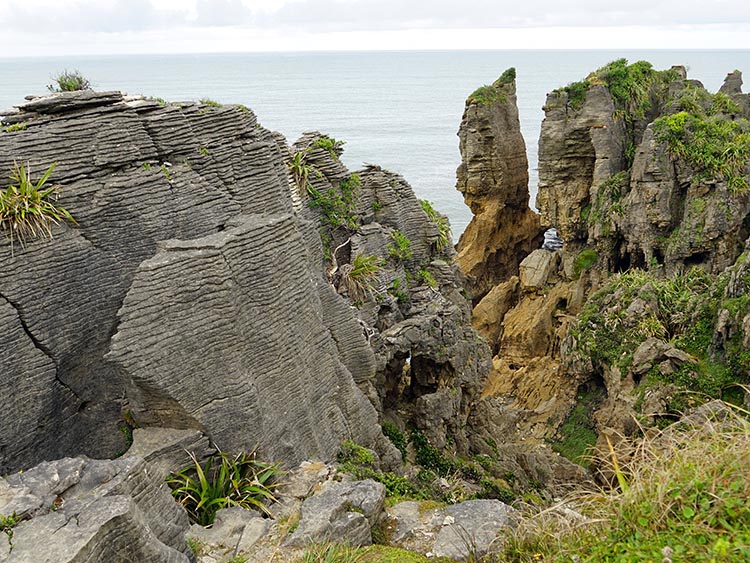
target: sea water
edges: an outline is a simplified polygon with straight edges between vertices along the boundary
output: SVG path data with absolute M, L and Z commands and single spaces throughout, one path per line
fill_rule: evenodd
M 43 94 L 53 75 L 65 69 L 77 69 L 100 90 L 118 90 L 176 101 L 209 98 L 222 103 L 241 103 L 253 109 L 264 127 L 282 132 L 291 143 L 304 131 L 317 130 L 346 142 L 343 161 L 354 170 L 369 162 L 402 174 L 410 183 L 419 198 L 427 199 L 450 218 L 456 240 L 472 217 L 455 188 L 455 171 L 460 161 L 457 133 L 466 97 L 479 86 L 492 83 L 507 67 L 516 67 L 519 114 L 530 163 L 530 205 L 534 207 L 537 184 L 537 146 L 546 92 L 584 78 L 591 71 L 621 56 L 631 61 L 648 60 L 660 69 L 678 64 L 687 66 L 689 77 L 701 80 L 710 91 L 717 91 L 727 73 L 736 69 L 750 71 L 750 51 L 505 51 L 350 52 L 310 53 L 207 54 L 25 58 L 0 58 L 0 109 L 21 103 L 27 94 Z

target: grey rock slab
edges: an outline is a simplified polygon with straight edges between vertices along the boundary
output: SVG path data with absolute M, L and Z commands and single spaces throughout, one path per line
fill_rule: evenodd
M 487 554 L 503 528 L 515 526 L 517 515 L 517 511 L 511 507 L 497 500 L 471 500 L 451 506 L 445 509 L 446 518 L 443 526 L 438 533 L 434 545 L 434 555 L 452 558 L 461 561 L 466 561 Z
M 300 546 L 310 542 L 332 541 L 337 542 L 347 542 L 353 545 L 368 545 L 372 543 L 371 526 L 379 520 L 383 510 L 385 495 L 385 486 L 372 480 L 365 480 L 346 483 L 331 483 L 322 491 L 305 500 L 302 505 L 299 525 L 287 543 L 292 546 Z
M 186 563 L 194 559 L 183 537 L 188 525 L 186 513 L 173 499 L 166 485 L 159 476 L 150 475 L 147 464 L 141 459 L 133 457 L 119 460 L 93 460 L 86 458 L 69 458 L 41 464 L 27 471 L 9 476 L 0 489 L 0 511 L 15 512 L 24 519 L 13 530 L 13 548 L 7 558 L 0 561 L 37 563 L 46 562 L 94 563 L 100 561 L 153 562 Z

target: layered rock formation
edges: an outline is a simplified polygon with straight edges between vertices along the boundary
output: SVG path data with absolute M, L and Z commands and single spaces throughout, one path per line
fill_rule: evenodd
M 633 416 L 644 416 L 654 424 L 662 416 L 674 417 L 686 404 L 677 400 L 686 388 L 717 396 L 723 386 L 748 380 L 742 352 L 750 306 L 727 288 L 744 266 L 743 250 L 750 235 L 750 150 L 745 137 L 748 127 L 748 96 L 741 93 L 741 73 L 731 72 L 718 95 L 709 94 L 698 81 L 688 80 L 683 67 L 657 72 L 647 63 L 618 60 L 598 70 L 582 81 L 552 92 L 547 98 L 540 140 L 540 183 L 537 201 L 542 227 L 556 227 L 566 241 L 563 251 L 536 250 L 521 260 L 517 277 L 506 275 L 474 308 L 474 325 L 496 352 L 484 400 L 494 401 L 506 415 L 494 415 L 496 428 L 515 427 L 523 437 L 566 442 L 575 426 L 596 439 L 596 433 L 633 431 Z
M 331 235 L 350 238 L 349 245 L 334 256 L 341 268 L 363 251 L 390 261 L 359 311 L 351 306 L 338 277 L 330 276 L 333 241 L 319 235 L 328 212 L 295 184 L 290 160 L 294 152 L 281 137 L 262 128 L 247 107 L 192 103 L 173 103 L 86 91 L 37 98 L 3 113 L 3 123 L 17 126 L 0 136 L 0 168 L 10 171 L 14 162 L 30 163 L 33 181 L 56 162 L 50 182 L 62 186 L 60 202 L 78 222 L 53 227 L 53 240 L 33 240 L 24 245 L 2 238 L 0 248 L 5 266 L 0 274 L 0 346 L 3 385 L 15 392 L 3 394 L 0 436 L 0 474 L 26 468 L 42 460 L 74 455 L 110 457 L 127 449 L 126 426 L 202 429 L 222 450 L 237 451 L 258 447 L 265 457 L 293 465 L 306 458 L 332 459 L 343 439 L 378 448 L 387 463 L 396 463 L 398 454 L 379 430 L 383 406 L 400 411 L 399 420 L 422 426 L 437 442 L 465 444 L 463 423 L 486 378 L 486 350 L 470 328 L 468 305 L 459 292 L 457 272 L 446 263 L 434 261 L 450 249 L 403 179 L 374 167 L 362 171 L 350 193 L 353 223 Z M 324 193 L 352 175 L 338 160 L 336 151 L 315 147 L 308 164 L 316 169 L 310 179 Z M 395 229 L 411 241 L 410 256 L 396 261 L 389 251 Z M 420 270 L 433 287 L 417 282 Z M 399 278 L 400 290 L 385 291 Z
M 537 215 L 529 209 L 528 166 L 524 140 L 521 133 L 516 98 L 515 71 L 512 67 L 490 86 L 482 87 L 468 97 L 458 134 L 460 142 L 461 164 L 457 171 L 457 188 L 463 195 L 474 216 L 458 242 L 456 262 L 467 276 L 474 301 L 478 301 L 501 281 L 518 274 L 518 264 L 533 248 L 537 248 L 541 240 L 541 232 Z

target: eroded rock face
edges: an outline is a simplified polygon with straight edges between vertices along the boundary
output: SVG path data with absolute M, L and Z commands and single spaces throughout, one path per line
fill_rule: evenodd
M 27 127 L 0 136 L 0 168 L 10 170 L 14 161 L 30 163 L 33 180 L 57 162 L 49 182 L 63 186 L 59 201 L 78 222 L 53 227 L 54 240 L 34 240 L 23 246 L 0 239 L 0 350 L 2 383 L 17 391 L 0 397 L 0 407 L 12 415 L 0 419 L 0 472 L 8 472 L 65 455 L 113 456 L 127 449 L 123 425 L 204 430 L 222 450 L 261 449 L 262 456 L 293 465 L 307 458 L 332 459 L 342 441 L 350 439 L 378 450 L 385 466 L 398 465 L 399 454 L 380 432 L 379 417 L 384 408 L 400 413 L 401 421 L 422 427 L 438 444 L 466 445 L 465 421 L 484 384 L 489 366 L 487 349 L 471 328 L 469 304 L 461 294 L 461 277 L 451 260 L 453 252 L 447 225 L 433 209 L 429 217 L 404 178 L 371 165 L 354 175 L 339 161 L 340 147 L 313 145 L 322 135 L 309 133 L 291 148 L 282 137 L 262 128 L 247 108 L 186 103 L 172 104 L 108 93 L 83 92 L 39 98 L 4 113 L 3 123 L 24 123 Z M 363 252 L 383 261 L 377 281 L 368 281 L 361 297 L 341 278 Z M 305 149 L 310 184 L 300 185 L 291 160 L 299 148 Z M 396 233 L 408 241 L 395 258 Z M 334 198 L 347 185 L 346 202 Z
M 545 227 L 556 227 L 567 242 L 585 241 L 587 237 L 587 226 L 582 215 L 584 208 L 591 203 L 591 189 L 621 170 L 624 165 L 624 142 L 625 130 L 621 120 L 616 120 L 614 116 L 615 107 L 609 91 L 603 86 L 595 86 L 587 91 L 582 107 L 577 109 L 570 105 L 567 92 L 561 90 L 549 93 L 544 107 L 545 113 L 539 140 L 539 187 L 536 204 L 541 214 L 541 224 Z
M 195 559 L 184 538 L 188 525 L 187 515 L 174 501 L 163 479 L 155 479 L 146 462 L 138 457 L 121 458 L 117 460 L 96 460 L 80 457 L 43 463 L 26 472 L 13 475 L 0 482 L 0 513 L 10 515 L 14 513 L 22 521 L 13 528 L 12 549 L 4 556 L 0 551 L 0 561 L 10 563 L 55 562 L 78 563 L 115 560 L 119 557 L 146 562 L 188 563 Z
M 528 169 L 524 140 L 521 133 L 516 100 L 515 79 L 506 82 L 498 81 L 491 87 L 495 93 L 490 100 L 468 99 L 458 134 L 462 161 L 457 171 L 457 188 L 463 195 L 474 216 L 458 243 L 457 263 L 468 278 L 475 303 L 497 284 L 518 273 L 518 264 L 542 239 L 537 215 L 529 208 Z

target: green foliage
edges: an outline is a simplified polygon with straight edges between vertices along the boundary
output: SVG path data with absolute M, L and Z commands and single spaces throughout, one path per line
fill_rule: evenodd
M 630 563 L 665 561 L 737 562 L 750 560 L 750 482 L 747 478 L 747 461 L 750 457 L 750 424 L 747 419 L 730 411 L 728 418 L 700 423 L 700 427 L 670 428 L 664 433 L 643 440 L 632 457 L 634 461 L 617 472 L 626 480 L 626 486 L 607 492 L 579 492 L 567 506 L 581 513 L 587 519 L 572 523 L 567 517 L 547 511 L 523 522 L 519 530 L 510 537 L 504 554 L 507 562 L 526 563 L 541 561 L 549 563 L 568 563 L 572 560 L 587 563 L 609 562 Z M 613 450 L 613 465 L 618 460 Z
M 338 462 L 343 464 L 350 463 L 360 466 L 375 467 L 375 458 L 372 452 L 366 448 L 357 444 L 350 440 L 343 442 L 337 455 Z
M 208 148 L 206 147 L 200 147 L 198 150 L 200 154 L 207 157 L 210 156 L 210 152 Z
M 343 284 L 352 300 L 357 301 L 363 300 L 366 296 L 375 290 L 374 284 L 383 268 L 383 260 L 377 256 L 366 255 L 361 253 L 353 258 L 352 264 L 346 264 L 341 267 L 341 284 Z
M 141 168 L 145 171 L 149 171 L 153 168 L 152 167 L 151 163 L 148 162 L 144 162 L 141 166 Z
M 14 167 L 10 177 L 12 182 L 4 192 L 0 192 L 0 226 L 10 241 L 12 246 L 15 240 L 21 241 L 22 246 L 30 238 L 42 237 L 52 239 L 51 226 L 66 220 L 76 223 L 70 213 L 62 207 L 56 204 L 53 200 L 57 198 L 61 186 L 44 187 L 55 169 L 56 163 L 52 164 L 37 182 L 32 181 L 29 165 L 14 163 Z
M 12 124 L 5 127 L 4 130 L 6 133 L 10 133 L 14 132 L 23 131 L 27 129 L 27 124 L 24 122 L 20 122 L 18 123 Z
M 341 141 L 331 137 L 326 136 L 322 136 L 314 141 L 313 146 L 324 149 L 329 152 L 329 153 L 332 158 L 338 158 L 340 154 L 345 141 Z
M 404 282 L 399 278 L 395 278 L 392 283 L 390 288 L 388 288 L 388 293 L 397 299 L 398 303 L 405 304 L 410 302 L 410 295 L 408 291 L 404 286 L 405 286 Z
M 166 480 L 178 502 L 185 507 L 191 520 L 203 526 L 211 525 L 218 510 L 231 506 L 240 506 L 247 509 L 256 509 L 268 514 L 267 502 L 276 502 L 273 492 L 277 487 L 277 480 L 281 473 L 278 466 L 258 461 L 254 453 L 240 453 L 232 457 L 228 453 L 220 452 L 208 458 L 202 466 L 194 454 L 190 454 L 193 464 L 176 473 L 172 473 Z
M 450 245 L 451 239 L 451 229 L 448 218 L 436 211 L 432 203 L 425 199 L 420 199 L 420 205 L 430 219 L 435 225 L 438 231 L 438 238 L 436 244 L 437 252 L 442 252 Z
M 691 113 L 683 111 L 657 119 L 653 125 L 657 140 L 666 144 L 671 154 L 686 161 L 690 165 L 698 170 L 698 179 L 724 178 L 729 189 L 734 192 L 745 192 L 749 189 L 748 162 L 750 158 L 750 123 L 747 119 L 727 120 L 721 115 L 707 115 L 700 110 Z
M 558 431 L 559 439 L 552 443 L 552 449 L 573 462 L 586 467 L 588 466 L 588 452 L 596 444 L 598 437 L 594 421 L 593 414 L 599 406 L 603 398 L 603 390 L 598 389 L 593 391 L 581 394 L 567 418 Z
M 314 544 L 306 548 L 301 558 L 297 559 L 292 563 L 456 563 L 451 559 L 445 557 L 429 558 L 424 555 L 398 548 L 385 545 L 375 545 L 364 547 L 351 547 L 345 544 L 338 544 L 329 543 L 325 544 Z
M 339 544 L 329 543 L 327 544 L 314 544 L 306 548 L 301 558 L 294 563 L 363 563 L 359 549 L 345 544 Z
M 504 71 L 495 83 L 495 85 L 499 85 L 508 84 L 512 82 L 516 79 L 516 71 L 515 67 L 510 67 Z
M 204 98 L 200 100 L 200 104 L 206 106 L 214 108 L 220 108 L 224 106 L 220 103 L 209 98 Z
M 163 163 L 160 167 L 160 169 L 169 183 L 170 182 L 172 181 L 172 175 L 171 171 L 167 165 Z
M 389 421 L 385 421 L 382 426 L 383 433 L 400 452 L 404 461 L 406 459 L 407 449 L 407 438 L 404 432 L 401 431 L 397 425 Z
M 405 261 L 411 259 L 413 255 L 410 239 L 398 229 L 394 229 L 390 234 L 393 244 L 386 245 L 391 257 L 399 261 Z
M 429 287 L 434 289 L 438 287 L 438 283 L 434 276 L 426 269 L 423 268 L 418 271 L 417 275 L 417 279 L 423 284 Z
M 67 69 L 53 77 L 53 84 L 49 84 L 47 87 L 50 92 L 69 92 L 76 91 L 91 90 L 91 84 L 78 70 L 68 71 Z
M 590 87 L 590 83 L 587 80 L 581 81 L 571 83 L 556 92 L 562 91 L 567 94 L 567 103 L 570 108 L 574 110 L 579 110 L 584 104 L 587 92 Z
M 457 465 L 451 460 L 444 456 L 440 450 L 431 445 L 424 434 L 417 429 L 413 429 L 411 433 L 411 441 L 415 449 L 416 462 L 423 467 L 433 471 L 439 475 L 444 476 L 454 472 L 458 469 Z
M 514 67 L 510 67 L 491 85 L 484 85 L 476 89 L 467 99 L 467 105 L 474 104 L 489 106 L 496 103 L 503 104 L 507 103 L 508 99 L 507 92 L 502 88 L 513 82 L 516 76 L 516 72 Z
M 357 196 L 361 183 L 359 176 L 355 172 L 348 177 L 341 180 L 338 185 L 338 189 L 334 187 L 322 193 L 308 183 L 307 188 L 308 193 L 311 197 L 310 207 L 319 207 L 328 226 L 332 228 L 342 227 L 354 231 L 359 227 L 358 217 L 356 213 Z
M 588 271 L 598 260 L 598 254 L 596 250 L 592 249 L 585 249 L 579 253 L 574 262 L 574 275 L 576 279 L 585 271 Z
M 0 514 L 0 532 L 5 533 L 8 537 L 8 541 L 12 544 L 13 532 L 13 528 L 21 521 L 14 511 L 11 515 L 7 516 Z
M 725 350 L 712 351 L 712 341 L 720 310 L 749 311 L 750 299 L 726 299 L 723 295 L 729 274 L 724 274 L 716 279 L 697 268 L 665 278 L 658 278 L 644 271 L 636 270 L 613 276 L 603 288 L 589 299 L 571 332 L 576 342 L 578 353 L 591 359 L 594 364 L 604 364 L 626 369 L 632 361 L 632 354 L 646 338 L 653 337 L 668 340 L 697 359 L 696 363 L 685 362 L 675 373 L 663 374 L 654 369 L 644 383 L 649 384 L 656 380 L 674 384 L 683 390 L 700 393 L 707 398 L 721 398 L 727 389 L 737 384 L 750 383 L 750 374 L 744 367 L 748 359 L 739 334 L 728 340 Z M 628 314 L 627 309 L 636 298 L 652 305 L 639 315 Z

